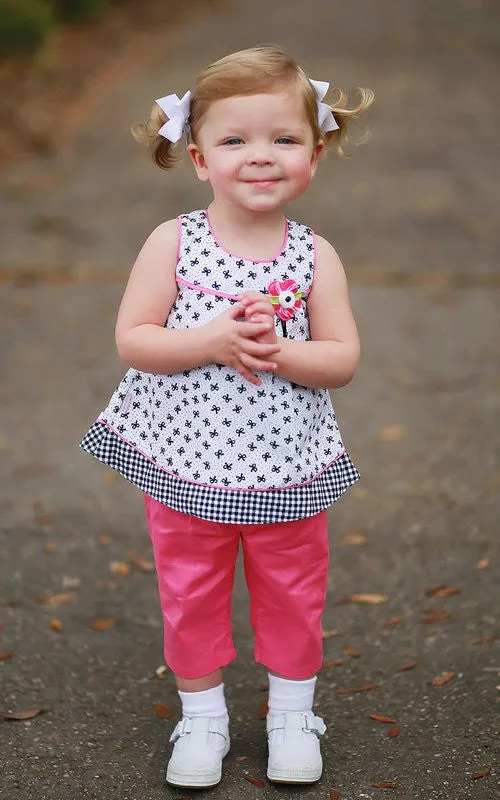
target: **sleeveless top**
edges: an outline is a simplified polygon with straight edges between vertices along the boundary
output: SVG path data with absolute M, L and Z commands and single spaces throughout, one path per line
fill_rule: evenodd
M 210 364 L 174 374 L 153 374 L 129 369 L 104 409 L 80 443 L 84 449 L 115 470 L 153 498 L 173 509 L 212 521 L 243 524 L 284 522 L 315 515 L 335 502 L 360 476 L 345 451 L 328 390 L 299 386 L 275 374 L 260 372 L 261 386 L 252 385 L 230 367 L 220 364 Z M 206 211 L 200 210 L 179 217 L 179 248 L 176 275 L 178 294 L 164 326 L 168 329 L 182 329 L 205 325 L 235 302 L 244 291 L 253 290 L 268 295 L 274 306 L 277 335 L 297 340 L 309 340 L 307 301 L 314 277 L 315 253 L 314 235 L 310 227 L 288 220 L 281 250 L 271 261 L 251 261 L 228 253 L 214 237 Z

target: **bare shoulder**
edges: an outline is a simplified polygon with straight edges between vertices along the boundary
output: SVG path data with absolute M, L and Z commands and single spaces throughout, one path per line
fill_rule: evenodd
M 307 306 L 310 324 L 311 338 L 317 340 L 330 339 L 340 341 L 357 341 L 357 333 L 349 299 L 347 281 L 345 271 L 341 261 L 335 249 L 327 240 L 322 237 L 315 235 L 316 255 L 316 264 L 312 287 L 307 300 Z
M 179 231 L 178 220 L 174 218 L 164 222 L 159 225 L 154 229 L 146 240 L 141 250 L 141 254 L 145 250 L 152 250 L 161 249 L 165 256 L 170 256 L 172 253 L 177 254 L 179 235 Z
M 315 243 L 316 259 L 315 278 L 320 277 L 326 272 L 328 272 L 329 277 L 334 279 L 346 281 L 345 271 L 339 256 L 332 244 L 322 237 L 314 233 Z
M 163 324 L 177 296 L 176 271 L 179 237 L 178 224 L 177 219 L 171 219 L 157 226 L 145 241 L 132 268 L 118 314 L 117 327 L 120 331 L 144 323 Z

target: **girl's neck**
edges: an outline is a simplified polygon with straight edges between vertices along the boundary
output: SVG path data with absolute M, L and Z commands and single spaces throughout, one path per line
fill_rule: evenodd
M 207 209 L 208 219 L 212 232 L 222 248 L 232 254 L 248 260 L 264 261 L 271 260 L 280 252 L 285 239 L 286 231 L 285 217 L 282 208 L 272 212 L 251 212 L 233 206 L 229 208 L 213 201 Z

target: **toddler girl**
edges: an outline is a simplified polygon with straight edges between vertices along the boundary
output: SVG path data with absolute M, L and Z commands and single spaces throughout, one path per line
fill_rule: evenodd
M 359 358 L 359 344 L 342 266 L 334 248 L 305 225 L 286 219 L 285 206 L 306 190 L 328 143 L 341 153 L 348 123 L 373 102 L 371 90 L 360 90 L 360 105 L 350 110 L 340 89 L 333 106 L 324 102 L 329 84 L 311 79 L 280 47 L 261 46 L 230 55 L 207 67 L 182 99 L 172 94 L 157 100 L 147 123 L 134 129 L 136 138 L 150 146 L 156 165 L 169 170 L 178 160 L 176 144 L 184 140 L 199 179 L 210 184 L 213 197 L 208 209 L 192 211 L 160 225 L 149 237 L 135 262 L 119 311 L 116 327 L 117 350 L 130 369 L 83 440 L 82 447 L 144 491 L 147 520 L 154 551 L 165 630 L 165 660 L 175 675 L 183 713 L 170 739 L 174 744 L 166 781 L 178 787 L 209 787 L 218 783 L 230 740 L 221 669 L 236 656 L 231 637 L 231 598 L 236 557 L 241 540 L 255 636 L 255 659 L 269 670 L 268 778 L 281 783 L 308 783 L 320 779 L 322 768 L 319 739 L 326 726 L 312 711 L 316 674 L 322 663 L 321 615 L 324 606 L 328 561 L 326 510 L 359 478 L 341 439 L 328 392 L 351 381 Z

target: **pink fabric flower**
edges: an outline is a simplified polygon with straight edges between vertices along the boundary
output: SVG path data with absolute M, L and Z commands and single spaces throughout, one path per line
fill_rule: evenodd
M 295 281 L 290 278 L 282 282 L 274 280 L 268 286 L 269 299 L 275 308 L 275 312 L 282 321 L 285 322 L 293 318 L 297 310 L 301 308 L 303 292 L 299 290 Z

